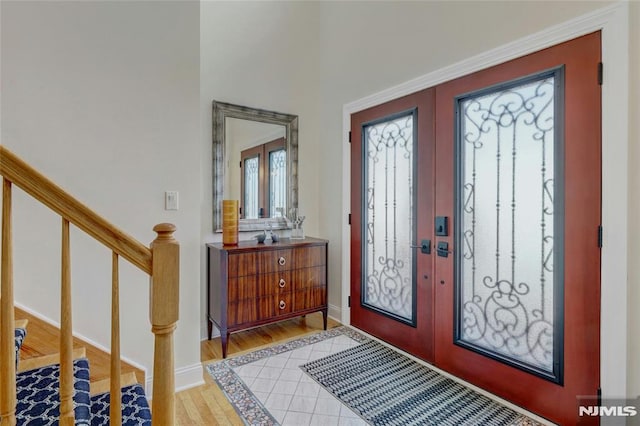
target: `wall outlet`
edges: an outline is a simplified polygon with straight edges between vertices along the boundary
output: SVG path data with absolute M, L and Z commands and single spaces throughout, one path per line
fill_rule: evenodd
M 165 191 L 165 210 L 178 210 L 179 205 L 178 198 L 178 191 Z

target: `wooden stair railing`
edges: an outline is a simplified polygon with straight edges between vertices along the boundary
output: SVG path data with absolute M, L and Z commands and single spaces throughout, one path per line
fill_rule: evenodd
M 69 229 L 72 224 L 111 249 L 112 253 L 111 384 L 111 401 L 120 401 L 120 340 L 118 263 L 120 256 L 151 276 L 150 293 L 150 311 L 151 329 L 155 336 L 154 352 L 152 410 L 152 425 L 173 425 L 175 421 L 175 396 L 173 335 L 179 316 L 178 310 L 179 292 L 179 244 L 174 238 L 175 226 L 171 224 L 158 224 L 153 229 L 158 235 L 149 248 L 114 226 L 70 195 L 4 147 L 0 146 L 0 173 L 2 177 L 2 249 L 0 287 L 0 407 L 1 425 L 16 425 L 16 381 L 14 339 L 14 316 L 12 234 L 12 186 L 15 185 L 62 217 L 62 239 L 60 375 L 60 425 L 74 424 L 73 400 L 73 364 Z M 120 425 L 122 416 L 120 404 L 111 404 L 111 425 Z

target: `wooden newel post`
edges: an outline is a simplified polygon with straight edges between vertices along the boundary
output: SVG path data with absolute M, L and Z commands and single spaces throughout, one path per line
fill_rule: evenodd
M 152 271 L 150 289 L 150 319 L 155 337 L 153 377 L 152 416 L 152 424 L 157 425 L 175 425 L 175 392 L 173 335 L 179 316 L 179 244 L 173 237 L 176 228 L 173 224 L 163 223 L 155 226 L 153 230 L 157 233 L 156 239 L 151 243 L 152 259 Z

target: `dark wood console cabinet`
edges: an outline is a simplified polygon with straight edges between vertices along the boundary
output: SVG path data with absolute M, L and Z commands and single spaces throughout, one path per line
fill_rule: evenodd
M 300 240 L 283 239 L 276 243 L 249 241 L 242 241 L 237 245 L 232 246 L 215 243 L 207 243 L 208 273 L 208 339 L 212 338 L 212 327 L 214 322 L 220 331 L 223 357 L 226 358 L 228 340 L 231 332 L 245 329 L 315 312 L 322 311 L 324 329 L 327 329 L 327 259 L 328 241 L 308 237 Z

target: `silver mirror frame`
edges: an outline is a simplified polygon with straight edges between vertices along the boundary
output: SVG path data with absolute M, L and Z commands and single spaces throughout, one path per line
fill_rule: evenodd
M 213 101 L 213 126 L 212 130 L 213 146 L 213 226 L 214 232 L 220 232 L 222 228 L 222 200 L 224 196 L 224 187 L 225 169 L 224 165 L 225 153 L 225 118 L 235 118 L 285 126 L 288 174 L 287 178 L 287 211 L 298 207 L 298 116 L 222 102 Z M 260 219 L 240 219 L 239 231 L 263 230 L 266 222 L 270 225 L 271 229 L 284 229 L 289 227 L 285 218 L 264 218 Z

